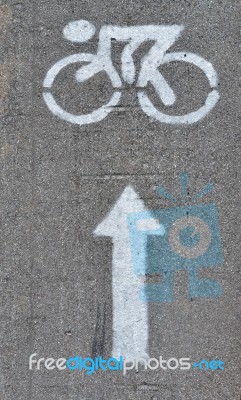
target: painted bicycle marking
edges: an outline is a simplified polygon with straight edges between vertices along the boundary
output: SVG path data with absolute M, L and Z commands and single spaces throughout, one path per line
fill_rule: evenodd
M 129 84 L 133 84 L 136 77 L 136 71 L 133 54 L 141 44 L 147 41 L 154 41 L 153 45 L 146 55 L 142 58 L 140 71 L 136 85 L 138 91 L 137 95 L 141 109 L 150 117 L 162 123 L 177 124 L 192 124 L 204 117 L 213 109 L 219 98 L 219 94 L 216 89 L 218 81 L 217 74 L 211 63 L 195 53 L 181 52 L 165 53 L 180 36 L 184 28 L 184 25 L 165 25 L 123 26 L 105 25 L 100 28 L 97 54 L 84 53 L 74 54 L 60 60 L 51 67 L 47 73 L 43 83 L 45 89 L 51 90 L 56 77 L 63 68 L 75 63 L 86 63 L 77 70 L 75 77 L 78 82 L 84 82 L 100 72 L 105 72 L 109 77 L 112 85 L 115 90 L 108 103 L 88 114 L 76 115 L 66 111 L 57 103 L 51 91 L 44 90 L 43 97 L 48 107 L 52 113 L 62 119 L 75 124 L 81 125 L 95 123 L 104 119 L 120 102 L 122 81 L 111 60 L 112 40 L 126 43 L 121 55 L 121 71 L 123 81 Z M 206 76 L 212 90 L 208 95 L 204 104 L 198 109 L 184 115 L 168 115 L 158 110 L 151 101 L 147 93 L 146 88 L 149 83 L 153 86 L 156 92 L 165 106 L 173 105 L 176 100 L 175 93 L 159 70 L 160 65 L 167 64 L 176 61 L 190 63 L 201 69 Z M 84 20 L 70 22 L 63 30 L 65 39 L 77 43 L 86 42 L 94 36 L 96 31 L 94 25 Z

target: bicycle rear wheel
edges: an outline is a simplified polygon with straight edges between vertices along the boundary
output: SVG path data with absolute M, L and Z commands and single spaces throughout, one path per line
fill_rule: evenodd
M 169 53 L 165 54 L 162 61 L 159 65 L 169 63 L 175 61 L 185 62 L 193 64 L 201 69 L 204 73 L 208 79 L 210 85 L 213 90 L 208 95 L 204 105 L 197 110 L 187 114 L 177 116 L 165 114 L 158 110 L 156 108 L 153 104 L 144 90 L 139 91 L 138 96 L 139 102 L 142 109 L 147 115 L 159 121 L 160 122 L 172 124 L 191 124 L 196 122 L 205 117 L 214 107 L 219 99 L 219 95 L 218 90 L 214 89 L 217 85 L 218 79 L 217 74 L 212 65 L 212 64 L 207 61 L 203 58 L 195 54 L 191 53 L 179 52 L 174 53 Z M 143 86 L 147 79 L 140 72 L 140 76 L 138 82 L 138 86 Z

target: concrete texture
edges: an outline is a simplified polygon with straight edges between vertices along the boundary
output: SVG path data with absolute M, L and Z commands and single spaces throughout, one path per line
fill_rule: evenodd
M 240 150 L 241 146 L 240 133 L 240 0 L 215 0 L 115 1 L 63 0 L 0 1 L 0 19 L 2 27 L 3 58 L 1 70 L 2 128 L 0 151 L 1 187 L 0 195 L 1 231 L 0 396 L 1 400 L 88 400 L 140 399 L 151 400 L 240 400 L 240 287 Z M 110 357 L 112 342 L 112 290 L 111 286 L 112 248 L 111 239 L 94 237 L 92 232 L 109 211 L 127 185 L 132 183 L 149 209 L 170 207 L 170 202 L 155 194 L 155 189 L 160 183 L 180 199 L 179 172 L 189 172 L 191 195 L 209 181 L 214 182 L 215 190 L 206 200 L 217 203 L 225 263 L 222 268 L 204 271 L 204 275 L 218 280 L 223 286 L 223 295 L 217 299 L 190 299 L 187 295 L 187 274 L 181 271 L 175 274 L 175 302 L 149 304 L 150 356 L 222 359 L 225 363 L 225 371 L 165 371 L 131 372 L 124 378 L 121 373 L 109 372 L 86 376 L 83 372 L 49 371 L 28 371 L 28 357 L 35 352 L 44 357 L 94 356 L 100 354 Z M 96 39 L 79 46 L 63 40 L 62 29 L 68 22 L 79 19 L 89 20 L 99 29 L 104 24 L 126 25 L 149 24 L 185 24 L 185 31 L 171 50 L 195 52 L 210 61 L 218 73 L 220 100 L 212 112 L 204 119 L 193 125 L 181 126 L 163 124 L 153 121 L 142 112 L 137 101 L 135 86 L 124 86 L 121 106 L 100 123 L 83 126 L 73 125 L 53 116 L 42 99 L 42 82 L 47 71 L 57 60 L 79 51 L 96 52 Z M 208 82 L 196 67 L 174 63 L 163 67 L 163 72 L 178 96 L 177 102 L 169 111 L 174 114 L 191 111 L 202 104 L 209 90 Z M 71 68 L 56 80 L 55 93 L 69 110 L 76 111 L 82 101 L 91 109 L 107 100 L 112 90 L 105 75 L 99 75 L 77 88 Z M 120 52 L 123 46 L 116 43 L 113 50 L 114 65 L 120 70 Z M 136 66 L 149 47 L 144 45 L 135 54 Z

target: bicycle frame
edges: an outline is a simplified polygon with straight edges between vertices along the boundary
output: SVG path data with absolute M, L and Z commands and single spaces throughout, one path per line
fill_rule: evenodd
M 134 82 L 136 70 L 133 58 L 133 54 L 141 44 L 147 41 L 153 41 L 155 42 L 150 50 L 146 55 L 143 60 L 148 66 L 148 70 L 151 66 L 155 68 L 160 65 L 162 59 L 165 53 L 179 37 L 184 28 L 182 25 L 160 26 L 151 25 L 128 27 L 111 26 L 105 25 L 100 29 L 99 36 L 99 41 L 97 53 L 98 58 L 112 63 L 111 59 L 112 45 L 112 41 L 115 40 L 121 42 L 128 42 L 124 48 L 121 56 L 122 70 L 122 74 L 124 81 L 130 84 Z

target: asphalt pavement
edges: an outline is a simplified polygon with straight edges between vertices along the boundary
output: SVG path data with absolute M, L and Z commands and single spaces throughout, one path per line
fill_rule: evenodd
M 1 400 L 192 400 L 241 400 L 240 342 L 240 290 L 240 236 L 241 214 L 240 204 L 241 162 L 240 19 L 241 5 L 239 0 L 130 0 L 93 2 L 88 0 L 2 0 L 0 4 L 0 22 L 2 27 L 1 102 L 2 121 L 0 151 L 1 186 L 0 195 L 1 224 L 0 393 Z M 29 370 L 29 357 L 36 352 L 36 358 L 102 357 L 107 360 L 114 352 L 127 357 L 132 350 L 156 359 L 189 358 L 191 367 L 187 370 L 166 368 L 130 370 L 123 376 L 123 371 L 99 370 L 92 374 L 80 370 L 36 369 Z M 172 252 L 169 259 L 162 244 L 171 223 L 181 229 L 175 221 L 189 215 L 189 210 L 197 224 L 196 238 L 185 230 L 191 248 L 205 235 L 202 245 L 210 251 L 209 257 L 198 259 L 199 255 L 182 255 L 179 238 L 168 250 Z M 87 21 L 86 30 L 89 40 L 80 44 L 72 38 L 81 26 L 71 24 L 63 37 L 63 30 L 71 21 Z M 225 368 L 207 369 L 192 365 L 201 361 L 221 360 Z M 130 223 L 134 212 L 144 220 L 139 237 Z M 155 26 L 167 28 L 157 32 L 159 46 L 155 47 Z M 151 233 L 145 236 L 146 220 L 151 221 Z M 170 32 L 173 25 L 179 26 L 180 33 Z M 93 55 L 100 51 L 104 47 L 98 61 Z M 155 86 L 159 78 L 160 95 Z M 176 250 L 181 261 L 173 258 Z M 79 67 L 79 82 L 75 79 Z M 44 99 L 43 93 L 53 96 Z M 175 54 L 164 59 L 164 54 Z M 205 191 L 195 198 L 205 186 Z

